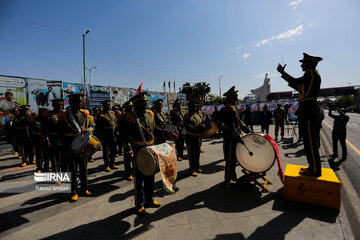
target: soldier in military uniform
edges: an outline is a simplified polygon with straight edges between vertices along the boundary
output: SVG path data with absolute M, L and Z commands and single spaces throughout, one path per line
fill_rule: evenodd
M 123 154 L 123 140 L 120 135 L 118 129 L 116 132 L 116 151 L 117 149 L 116 157 L 118 157 Z M 120 105 L 116 103 L 115 103 L 112 108 L 112 109 L 115 113 L 116 119 L 119 120 L 122 113 L 122 110 Z
M 110 169 L 118 169 L 118 166 L 115 165 L 115 158 L 117 149 L 116 144 L 116 132 L 117 120 L 115 114 L 115 112 L 111 110 L 111 100 L 106 100 L 102 102 L 103 106 L 103 109 L 97 118 L 96 124 L 96 128 L 98 129 L 99 138 L 102 143 L 103 153 L 103 157 L 105 165 L 105 171 L 109 173 Z
M 274 111 L 275 127 L 275 141 L 278 141 L 278 138 L 279 126 L 281 131 L 280 133 L 281 137 L 281 141 L 283 140 L 284 132 L 284 121 L 286 118 L 286 114 L 285 110 L 281 107 L 281 103 L 279 103 L 278 102 L 277 107 Z
M 51 99 L 53 109 L 50 113 L 48 118 L 46 119 L 43 130 L 47 144 L 49 147 L 49 157 L 53 171 L 58 172 L 63 171 L 67 171 L 68 169 L 66 162 L 61 158 L 61 153 L 60 148 L 61 146 L 59 136 L 59 132 L 62 131 L 59 127 L 59 112 L 63 110 L 64 104 L 64 99 Z
M 127 180 L 131 181 L 133 178 L 133 170 L 131 166 L 132 164 L 133 150 L 132 152 L 131 146 L 128 140 L 130 139 L 125 136 L 126 132 L 127 122 L 127 116 L 133 112 L 133 105 L 131 101 L 126 101 L 122 107 L 123 111 L 119 117 L 117 124 L 117 126 L 119 134 L 119 138 L 122 139 L 122 147 L 124 150 L 124 163 L 125 173 Z
M 32 145 L 34 146 L 35 150 L 36 165 L 37 167 L 36 172 L 39 173 L 49 171 L 51 171 L 49 164 L 48 151 L 47 152 L 48 143 L 49 143 L 46 139 L 46 137 L 43 132 L 44 123 L 45 123 L 47 117 L 46 112 L 50 110 L 43 108 L 39 108 L 38 110 L 38 114 L 30 119 L 30 128 Z
M 128 113 L 127 119 L 127 123 L 126 132 L 125 136 L 128 137 L 131 144 L 135 159 L 140 149 L 154 144 L 154 137 L 153 133 L 155 128 L 155 124 L 154 113 L 150 110 L 146 110 L 147 102 L 147 97 L 146 92 L 138 94 L 130 99 L 134 106 L 134 110 L 133 114 Z M 145 208 L 150 207 L 159 207 L 162 205 L 158 202 L 153 200 L 154 184 L 154 175 L 150 176 L 146 176 L 141 173 L 135 161 L 134 162 L 134 175 L 135 197 L 135 201 L 136 213 L 141 216 L 146 214 Z
M 250 130 L 240 118 L 240 113 L 235 104 L 238 99 L 237 91 L 235 91 L 235 86 L 232 86 L 227 92 L 222 95 L 226 97 L 224 104 L 225 106 L 221 111 L 224 135 L 223 148 L 224 152 L 225 166 L 225 184 L 230 185 L 234 184 L 237 179 L 235 168 L 237 160 L 236 155 L 236 147 L 238 142 L 243 142 L 241 136 L 241 130 L 248 134 Z
M 294 78 L 285 72 L 286 63 L 283 67 L 280 63 L 276 69 L 283 75 L 281 77 L 287 81 L 289 86 L 298 91 L 299 105 L 299 114 L 298 118 L 299 124 L 299 129 L 302 129 L 304 147 L 309 167 L 307 168 L 301 169 L 300 174 L 312 176 L 321 176 L 321 165 L 318 147 L 317 146 L 317 142 L 319 131 L 319 122 L 320 108 L 317 102 L 317 99 L 319 95 L 321 82 L 321 78 L 319 73 L 316 69 L 317 63 L 323 59 L 320 57 L 313 56 L 303 53 L 303 59 L 298 61 L 302 62 L 301 67 L 304 72 L 303 76 L 299 78 Z
M 205 128 L 205 125 L 202 120 L 196 109 L 198 105 L 198 101 L 192 101 L 188 104 L 189 109 L 184 118 L 184 122 L 186 130 L 186 141 L 188 149 L 189 163 L 189 171 L 190 175 L 196 177 L 197 173 L 201 173 L 204 171 L 199 168 L 200 155 L 201 135 Z
M 33 149 L 31 144 L 30 125 L 30 106 L 28 105 L 22 105 L 21 107 L 20 105 L 20 110 L 19 114 L 14 120 L 14 125 L 19 145 L 19 153 L 22 159 L 21 167 L 25 167 L 28 163 L 35 163 L 33 159 L 34 155 L 33 153 Z
M 184 141 L 183 129 L 185 128 L 184 123 L 184 118 L 186 113 L 185 110 L 181 109 L 181 108 L 180 104 L 182 102 L 178 99 L 174 101 L 173 106 L 173 110 L 171 110 L 170 115 L 170 119 L 173 124 L 177 127 L 179 134 L 177 140 L 175 141 L 176 145 L 176 149 L 177 153 L 178 161 L 180 161 L 183 159 Z
M 196 111 L 203 122 L 205 119 L 205 115 L 202 111 L 200 106 L 199 104 L 196 108 Z M 204 153 L 204 150 L 201 148 L 202 144 L 202 136 L 200 136 L 200 153 Z
M 155 128 L 154 133 L 155 141 L 154 145 L 164 143 L 166 142 L 166 139 L 164 133 L 164 129 L 168 123 L 168 119 L 167 118 L 166 113 L 162 108 L 163 104 L 163 100 L 159 99 L 153 103 L 152 111 L 154 112 L 155 116 Z
M 88 159 L 76 153 L 71 149 L 71 144 L 77 135 L 87 132 L 93 133 L 93 127 L 94 127 L 89 118 L 88 111 L 81 110 L 80 107 L 82 95 L 80 94 L 73 94 L 66 96 L 68 97 L 70 106 L 67 110 L 59 112 L 59 130 L 60 128 L 59 136 L 61 141 L 62 149 L 62 156 L 67 160 L 71 174 L 71 184 L 72 186 L 71 201 L 78 201 L 77 176 L 77 170 L 79 166 L 80 173 L 81 187 L 82 191 L 80 193 L 86 196 L 90 196 L 93 194 L 88 190 L 87 177 L 87 165 Z

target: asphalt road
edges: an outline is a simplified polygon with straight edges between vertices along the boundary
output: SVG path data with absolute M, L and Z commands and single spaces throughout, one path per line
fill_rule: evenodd
M 346 113 L 350 118 L 347 127 L 347 144 L 348 156 L 346 161 L 341 165 L 351 181 L 358 194 L 360 195 L 360 140 L 360 114 L 354 113 Z M 323 124 L 323 129 L 327 137 L 332 145 L 331 135 L 333 123 L 333 119 L 328 116 L 328 110 L 325 113 L 325 118 Z M 340 158 L 342 153 L 340 143 L 338 143 L 338 152 Z M 330 151 L 332 154 L 332 147 Z

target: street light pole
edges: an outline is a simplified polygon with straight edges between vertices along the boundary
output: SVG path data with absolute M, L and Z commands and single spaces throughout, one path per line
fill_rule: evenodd
M 88 68 L 86 65 L 85 67 L 89 72 L 89 81 L 90 87 L 92 85 L 91 78 L 91 71 L 96 69 L 97 66 L 91 67 L 93 68 Z
M 89 30 L 88 30 L 84 33 L 86 34 L 81 35 L 83 36 L 83 69 L 84 81 L 84 85 L 86 84 L 85 71 L 85 35 L 89 33 L 91 31 Z
M 220 76 L 219 79 L 219 95 L 221 98 L 221 88 L 220 79 L 224 76 Z

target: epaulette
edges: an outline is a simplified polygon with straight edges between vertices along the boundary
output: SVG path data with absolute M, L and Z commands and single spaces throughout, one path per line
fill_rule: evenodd
M 89 115 L 89 118 L 92 120 L 94 120 L 94 117 L 91 115 Z
M 161 110 L 163 111 L 161 112 L 166 114 L 165 110 Z
M 86 117 L 89 117 L 90 115 L 89 111 L 85 109 L 80 109 L 80 111 L 84 113 Z
M 62 120 L 66 119 L 67 117 L 67 112 L 65 110 L 61 110 L 58 115 L 58 118 Z
M 150 117 L 154 117 L 155 116 L 154 112 L 148 109 L 144 110 L 152 116 Z
M 111 110 L 109 111 L 114 114 L 115 114 L 115 112 Z

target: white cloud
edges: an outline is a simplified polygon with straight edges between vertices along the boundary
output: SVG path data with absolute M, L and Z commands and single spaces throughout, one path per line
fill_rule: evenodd
M 310 23 L 309 22 L 308 27 L 313 27 L 317 26 L 318 23 L 314 22 L 316 23 Z
M 276 39 L 279 40 L 291 38 L 298 35 L 301 35 L 303 30 L 304 30 L 304 26 L 302 25 L 300 25 L 294 29 L 291 29 L 285 32 L 283 32 L 277 35 L 278 36 L 273 36 L 270 38 L 258 41 L 256 44 L 257 48 L 258 47 L 262 46 Z
M 246 59 L 252 54 L 248 53 L 244 53 L 243 56 L 244 59 Z
M 280 40 L 281 39 L 285 39 L 293 37 L 298 35 L 302 35 L 301 34 L 304 28 L 303 25 L 300 25 L 294 29 L 291 29 L 285 32 L 281 33 L 277 36 L 276 35 L 276 39 Z
M 267 73 L 262 73 L 258 74 L 255 74 L 254 77 L 257 78 L 264 79 L 265 78 L 265 74 Z M 279 76 L 275 73 L 270 73 L 272 72 L 268 73 L 268 77 L 270 78 Z
M 289 3 L 289 7 L 292 7 L 293 11 L 294 10 L 298 7 L 296 6 L 302 2 L 304 1 L 302 0 L 293 0 Z
M 239 52 L 242 47 L 241 45 L 239 46 L 238 46 L 233 49 L 230 50 L 233 52 L 239 53 Z

